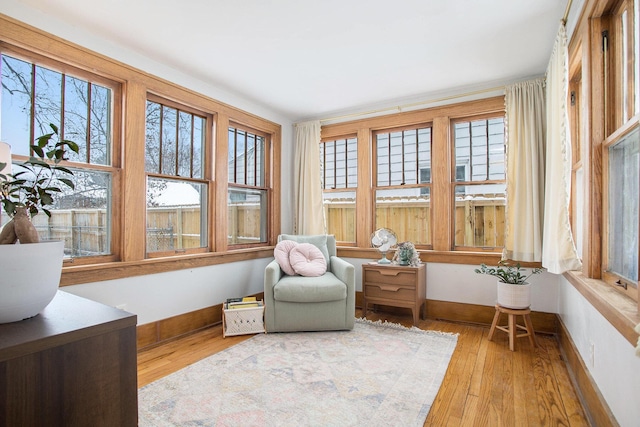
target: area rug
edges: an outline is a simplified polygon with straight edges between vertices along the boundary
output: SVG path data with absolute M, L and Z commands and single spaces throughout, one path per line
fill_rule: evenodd
M 139 426 L 145 426 L 389 426 L 422 426 L 439 389 L 457 342 L 457 335 L 404 327 L 400 325 L 357 319 L 354 329 L 347 331 L 260 334 L 139 389 Z

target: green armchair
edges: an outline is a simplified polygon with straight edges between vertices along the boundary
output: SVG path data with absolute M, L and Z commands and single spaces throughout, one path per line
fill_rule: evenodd
M 299 243 L 312 243 L 328 256 L 327 271 L 324 275 L 318 277 L 290 276 L 283 272 L 276 260 L 266 266 L 264 280 L 265 328 L 268 333 L 273 332 L 340 330 L 353 329 L 355 321 L 355 269 L 353 265 L 336 256 L 336 241 L 333 235 L 301 236 L 289 235 L 280 235 L 277 240 L 293 240 Z

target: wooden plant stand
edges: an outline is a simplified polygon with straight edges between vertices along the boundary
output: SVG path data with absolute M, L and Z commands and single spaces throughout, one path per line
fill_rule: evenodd
M 506 332 L 509 338 L 509 347 L 512 352 L 515 348 L 515 338 L 528 337 L 530 342 L 533 347 L 537 347 L 533 326 L 530 318 L 531 308 L 521 309 L 510 309 L 496 304 L 495 308 L 496 310 L 491 327 L 489 332 L 488 339 L 492 340 L 494 333 L 496 329 Z M 503 312 L 508 315 L 508 324 L 505 326 L 499 326 L 498 324 L 500 316 Z M 517 325 L 517 316 L 522 316 L 524 320 L 525 326 Z M 521 334 L 517 334 L 518 329 L 526 331 L 526 333 Z

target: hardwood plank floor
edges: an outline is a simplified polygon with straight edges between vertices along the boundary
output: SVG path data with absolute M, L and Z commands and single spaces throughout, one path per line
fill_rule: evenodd
M 554 336 L 537 334 L 538 348 L 532 348 L 527 338 L 521 338 L 517 340 L 515 353 L 509 350 L 507 334 L 496 332 L 493 341 L 487 341 L 488 327 L 420 319 L 419 328 L 427 330 L 437 330 L 459 334 L 458 343 L 444 380 L 424 426 L 589 426 L 585 414 L 570 380 L 566 366 L 561 358 L 557 341 Z M 138 385 L 141 387 L 206 357 L 251 337 L 253 335 L 222 338 L 221 326 L 216 326 L 138 353 Z M 413 323 L 409 314 L 405 316 L 383 312 L 369 312 L 366 317 L 370 320 L 386 320 L 410 327 Z M 362 311 L 357 310 L 355 315 L 360 316 Z

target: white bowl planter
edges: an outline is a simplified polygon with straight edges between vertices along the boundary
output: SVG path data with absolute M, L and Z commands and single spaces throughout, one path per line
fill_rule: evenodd
M 530 283 L 518 284 L 511 284 L 498 281 L 497 284 L 497 303 L 503 307 L 515 309 L 521 309 L 530 307 L 531 301 Z
M 40 243 L 24 244 L 0 245 L 0 308 L 0 323 L 6 323 L 18 321 L 35 316 L 47 306 L 55 296 L 59 286 L 64 254 L 64 241 L 49 241 Z

